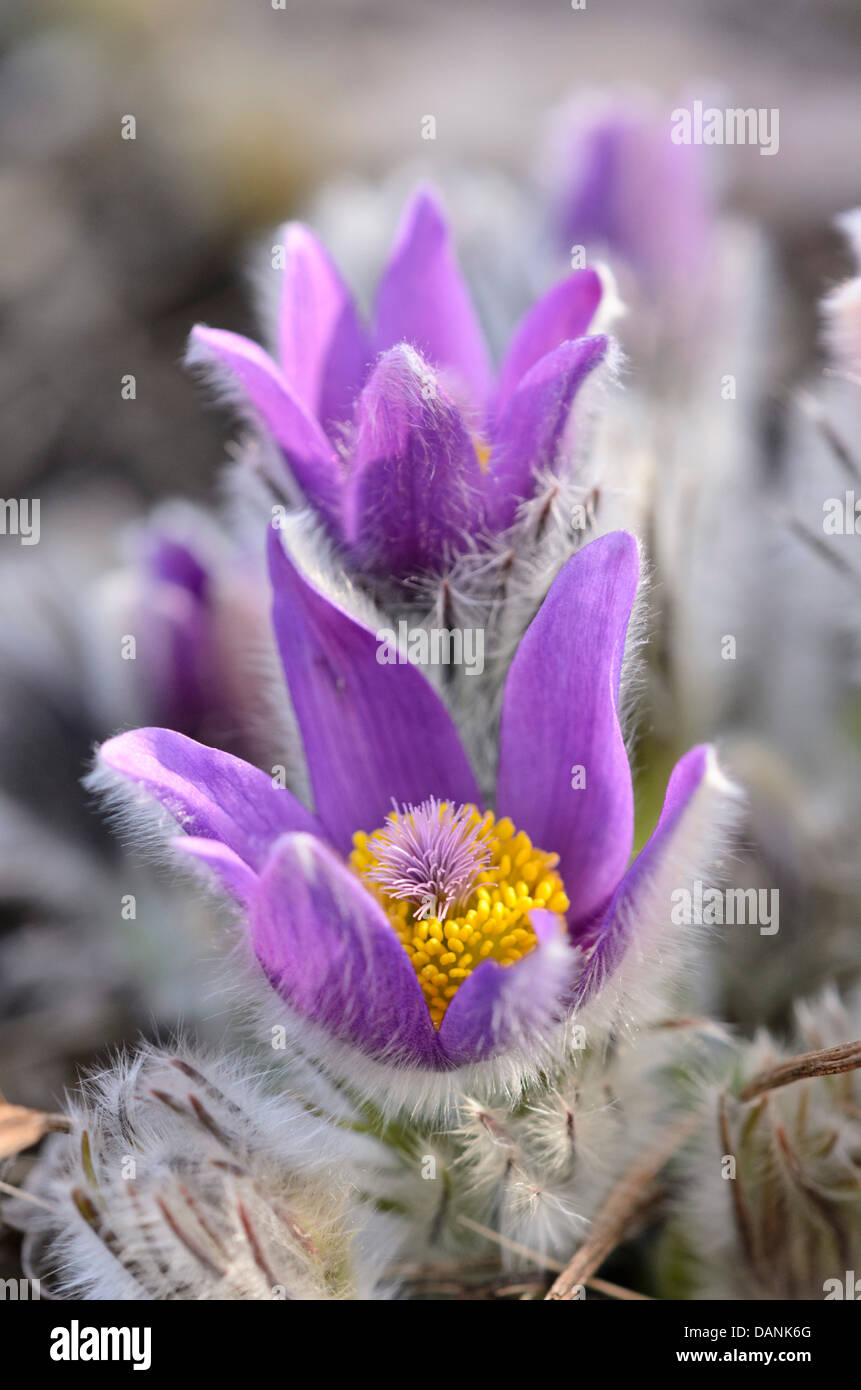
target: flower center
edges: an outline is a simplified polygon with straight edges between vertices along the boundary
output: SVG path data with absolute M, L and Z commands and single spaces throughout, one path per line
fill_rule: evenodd
M 561 914 L 570 906 L 560 877 L 555 871 L 559 856 L 535 849 L 526 833 L 516 831 L 508 817 L 497 821 L 491 812 L 483 814 L 473 805 L 456 806 L 434 799 L 391 811 L 384 826 L 371 834 L 356 832 L 349 864 L 381 902 L 417 974 L 435 1026 L 439 1028 L 448 1005 L 462 983 L 482 960 L 493 959 L 506 966 L 519 960 L 537 944 L 527 916 L 535 906 Z
M 486 474 L 491 452 L 491 445 L 479 436 L 477 435 L 473 437 L 473 443 L 478 463 L 482 472 Z

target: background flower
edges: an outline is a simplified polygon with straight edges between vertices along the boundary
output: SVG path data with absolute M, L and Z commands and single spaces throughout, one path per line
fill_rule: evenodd
M 447 566 L 452 556 L 486 532 L 502 531 L 513 522 L 518 504 L 532 495 L 538 470 L 553 467 L 565 440 L 573 398 L 586 375 L 601 361 L 606 345 L 602 336 L 585 337 L 601 304 L 601 281 L 594 271 L 575 272 L 532 306 L 517 327 L 494 382 L 488 351 L 465 284 L 455 264 L 449 229 L 432 193 L 420 189 L 408 204 L 378 288 L 372 324 L 366 329 L 360 322 L 352 297 L 323 247 L 308 228 L 289 223 L 272 252 L 280 278 L 276 362 L 246 338 L 201 326 L 193 330 L 188 361 L 220 368 L 220 379 L 258 416 L 283 452 L 296 483 L 355 565 L 397 577 Z

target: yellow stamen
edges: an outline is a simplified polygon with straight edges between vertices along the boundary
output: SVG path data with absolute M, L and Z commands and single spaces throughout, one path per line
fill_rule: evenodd
M 486 474 L 491 452 L 491 445 L 477 436 L 472 439 L 478 463 L 482 472 Z
M 427 915 L 417 918 L 415 913 L 426 911 L 428 904 L 389 896 L 372 878 L 389 841 L 386 827 L 369 835 L 359 831 L 355 836 L 349 865 L 382 905 L 415 970 L 435 1026 L 439 1027 L 449 1004 L 460 985 L 484 959 L 493 959 L 505 966 L 516 963 L 538 944 L 527 915 L 533 907 L 548 909 L 562 916 L 570 905 L 557 869 L 558 855 L 535 849 L 524 832 L 517 832 L 509 818 L 496 821 L 492 814 L 468 805 L 468 825 L 478 826 L 491 857 L 465 901 L 454 904 L 444 919 Z

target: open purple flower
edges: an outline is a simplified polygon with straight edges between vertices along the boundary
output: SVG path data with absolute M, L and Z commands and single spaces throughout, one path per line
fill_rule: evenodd
M 524 637 L 509 669 L 504 692 L 495 814 L 485 808 L 465 751 L 441 699 L 415 665 L 381 662 L 377 636 L 312 587 L 293 565 L 273 528 L 269 552 L 275 633 L 308 764 L 314 812 L 257 768 L 163 728 L 123 733 L 101 746 L 100 767 L 158 801 L 185 833 L 177 842 L 211 869 L 244 910 L 256 959 L 294 1018 L 378 1061 L 439 1071 L 534 1047 L 610 978 L 635 940 L 640 911 L 666 859 L 677 865 L 679 829 L 705 776 L 708 749 L 695 748 L 672 773 L 661 818 L 646 847 L 629 867 L 633 828 L 633 786 L 617 713 L 621 661 L 638 578 L 638 547 L 627 532 L 612 533 L 587 545 L 565 565 Z
M 519 504 L 533 494 L 536 470 L 556 466 L 578 388 L 607 350 L 604 336 L 585 337 L 601 300 L 601 280 L 593 270 L 576 271 L 537 302 L 518 325 L 496 378 L 474 309 L 453 255 L 449 228 L 432 194 L 420 189 L 409 203 L 378 289 L 372 324 L 362 324 L 349 291 L 323 247 L 305 225 L 288 223 L 283 236 L 284 263 L 278 322 L 277 362 L 254 342 L 230 332 L 199 326 L 192 331 L 188 360 L 216 368 L 276 441 L 299 488 L 356 567 L 402 576 L 442 565 L 474 538 L 502 531 L 513 522 Z

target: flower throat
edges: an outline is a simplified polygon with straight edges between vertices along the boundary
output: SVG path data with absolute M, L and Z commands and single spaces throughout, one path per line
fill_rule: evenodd
M 382 904 L 416 972 L 436 1028 L 462 983 L 483 960 L 494 960 L 504 967 L 515 963 L 535 947 L 537 940 L 529 921 L 530 910 L 541 907 L 562 915 L 570 905 L 557 871 L 558 855 L 535 849 L 526 833 L 517 831 L 508 817 L 499 820 L 469 804 L 458 806 L 432 798 L 418 805 L 392 809 L 384 826 L 370 834 L 357 832 L 349 865 Z

